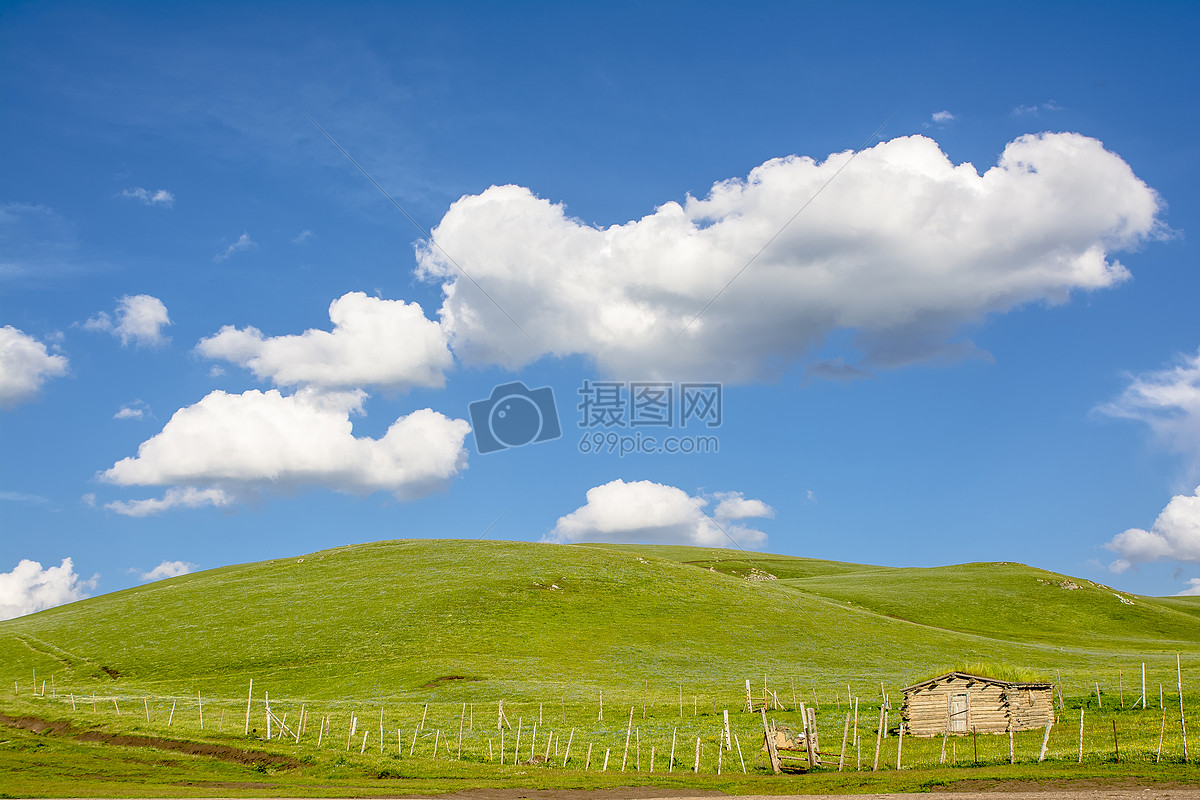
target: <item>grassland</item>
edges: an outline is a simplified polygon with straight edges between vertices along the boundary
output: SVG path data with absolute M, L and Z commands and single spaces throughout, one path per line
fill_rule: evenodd
M 1200 603 L 1188 598 L 1144 598 L 1018 564 L 973 564 L 920 571 L 714 549 L 411 540 L 356 546 L 184 576 L 0 623 L 0 714 L 60 721 L 58 733 L 0 727 L 0 792 L 22 795 L 427 793 L 479 785 L 592 788 L 636 784 L 761 793 L 918 788 L 970 777 L 1071 778 L 1099 774 L 1196 783 L 1196 767 L 1183 765 L 1174 659 L 1181 654 L 1186 692 L 1200 685 Z M 880 758 L 887 772 L 833 772 L 775 779 L 760 767 L 761 721 L 740 711 L 748 677 L 760 694 L 764 680 L 789 710 L 795 699 L 818 705 L 823 751 L 839 752 L 849 693 L 859 698 L 859 752 L 871 767 L 882 691 L 898 706 L 899 689 L 938 672 L 980 662 L 1061 682 L 1067 697 L 1044 764 L 1035 763 L 1042 732 L 1016 735 L 1017 766 L 1009 765 L 1008 737 L 979 737 L 979 757 L 951 739 L 947 768 L 940 760 L 941 740 L 907 739 L 898 772 L 895 736 L 882 738 Z M 297 763 L 286 768 L 78 739 L 88 732 L 197 742 L 288 756 Z M 309 719 L 301 741 L 265 741 L 265 692 L 277 717 Z M 715 775 L 722 710 L 730 709 L 748 771 L 731 750 Z M 630 764 L 598 772 L 603 751 L 621 760 L 631 708 L 634 714 Z M 521 761 L 550 752 L 550 764 L 512 765 L 517 727 L 523 732 Z M 1185 694 L 1189 730 L 1200 730 L 1200 697 Z M 1076 764 L 1079 709 L 1085 711 L 1085 758 Z M 514 730 L 496 730 L 497 702 L 502 698 Z M 1149 707 L 1134 708 L 1146 664 Z M 248 684 L 254 680 L 250 735 L 244 733 Z M 675 772 L 662 772 L 674 736 Z M 701 749 L 700 774 L 692 773 L 697 738 Z M 794 712 L 780 709 L 772 716 L 795 724 Z M 1123 760 L 1114 762 L 1113 722 Z M 207 722 L 200 729 L 198 692 Z M 498 763 L 502 734 L 507 763 Z M 562 764 L 572 734 L 571 763 Z M 1160 727 L 1165 743 L 1156 764 Z

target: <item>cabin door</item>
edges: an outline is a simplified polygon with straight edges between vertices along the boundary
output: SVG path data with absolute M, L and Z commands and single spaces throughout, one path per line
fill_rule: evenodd
M 960 733 L 966 733 L 969 729 L 969 717 L 968 696 L 964 693 L 950 695 L 949 701 L 950 705 L 949 712 L 949 732 Z

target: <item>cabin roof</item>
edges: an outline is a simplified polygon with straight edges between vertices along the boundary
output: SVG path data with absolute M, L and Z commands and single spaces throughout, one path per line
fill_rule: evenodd
M 965 679 L 970 683 L 976 682 L 1000 686 L 1027 689 L 1052 689 L 1052 683 L 1031 682 L 1013 682 L 955 671 L 952 671 L 905 688 L 901 691 L 906 694 L 912 691 L 923 689 L 949 679 Z

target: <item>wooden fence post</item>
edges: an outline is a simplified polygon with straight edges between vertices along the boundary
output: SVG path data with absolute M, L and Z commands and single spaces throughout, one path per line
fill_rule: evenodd
M 1047 752 L 1048 746 L 1048 742 L 1052 726 L 1053 723 L 1047 723 L 1041 748 L 1039 754 L 1038 761 L 1039 763 L 1043 761 Z
M 1163 708 L 1162 721 L 1160 727 L 1160 735 L 1156 757 L 1155 764 L 1160 763 L 1163 740 L 1165 733 L 1166 710 Z
M 462 751 L 462 741 L 466 712 L 466 703 L 463 703 L 462 710 L 460 714 L 460 727 L 458 735 L 457 750 L 457 760 L 461 761 Z M 381 732 L 382 730 L 382 708 L 381 710 Z
M 804 703 L 801 700 L 800 707 L 800 711 L 802 719 L 802 730 L 805 737 L 806 747 L 806 752 L 810 770 L 815 768 L 814 738 L 813 734 L 810 730 L 808 712 Z
M 253 680 L 251 677 L 250 682 L 246 712 L 245 721 L 245 735 L 249 735 L 249 729 L 251 709 L 253 685 Z
M 1177 676 L 1181 722 L 1181 730 L 1183 746 L 1184 760 L 1185 764 L 1190 763 L 1187 741 L 1185 717 L 1184 714 L 1184 702 L 1183 698 L 1180 657 L 1177 652 Z
M 858 697 L 854 697 L 854 703 L 853 736 L 853 743 L 855 747 L 859 747 L 858 726 L 858 710 L 859 702 Z
M 1081 706 L 1078 746 L 1078 763 L 1082 763 L 1083 751 L 1084 716 L 1084 710 Z
M 877 732 L 877 738 L 874 758 L 872 771 L 877 771 L 879 762 L 880 751 L 884 727 L 886 710 L 881 706 L 879 718 L 879 724 Z
M 740 742 L 737 737 L 736 733 L 733 733 L 734 740 L 737 750 L 739 756 L 739 760 L 744 774 L 748 774 L 745 765 L 744 760 L 740 746 Z
M 628 750 L 632 733 L 632 723 L 634 711 L 634 707 L 631 706 L 627 730 L 627 734 L 622 761 L 621 771 L 625 771 L 626 767 Z
M 767 722 L 765 704 L 761 710 L 765 741 L 770 762 L 774 774 L 780 774 L 781 770 L 781 765 L 776 748 L 773 734 Z
M 849 734 L 851 713 L 848 709 L 846 716 L 843 738 L 839 757 L 838 772 L 843 771 L 844 765 L 845 755 Z

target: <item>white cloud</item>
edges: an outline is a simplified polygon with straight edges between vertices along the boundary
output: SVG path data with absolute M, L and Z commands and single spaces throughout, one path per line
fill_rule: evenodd
M 33 337 L 10 325 L 0 326 L 0 408 L 8 409 L 32 400 L 48 378 L 66 375 L 69 362 L 65 356 L 49 353 L 45 345 Z
M 1193 495 L 1178 495 L 1173 497 L 1158 517 L 1149 531 L 1132 527 L 1116 536 L 1104 546 L 1120 557 L 1108 567 L 1113 572 L 1120 573 L 1139 563 L 1146 563 L 1166 559 L 1200 563 L 1200 486 Z
M 1116 400 L 1098 407 L 1098 412 L 1115 417 L 1139 420 L 1148 424 L 1162 442 L 1172 449 L 1200 463 L 1200 350 L 1195 355 L 1180 358 L 1176 366 L 1135 376 L 1130 379 L 1130 384 Z
M 130 403 L 122 406 L 114 415 L 114 419 L 142 419 L 147 416 L 152 416 L 149 406 L 143 401 L 138 399 Z
M 100 312 L 83 323 L 82 327 L 87 330 L 111 333 L 120 339 L 123 346 L 133 343 L 137 346 L 161 347 L 171 340 L 161 332 L 164 327 L 172 324 L 165 304 L 158 298 L 148 295 L 125 295 L 118 300 L 114 315 L 110 316 L 107 312 Z
M 730 381 L 758 379 L 803 359 L 837 330 L 852 332 L 850 348 L 868 365 L 890 366 L 970 352 L 970 343 L 956 340 L 965 324 L 1032 302 L 1064 303 L 1073 291 L 1102 289 L 1125 281 L 1129 272 L 1108 254 L 1160 233 L 1158 197 L 1124 161 L 1093 138 L 1067 133 L 1024 136 L 1008 144 L 997 165 L 980 175 L 971 164 L 954 165 L 933 140 L 918 135 L 894 139 L 864 151 L 805 208 L 806 204 L 853 155 L 844 151 L 819 162 L 794 156 L 768 161 L 744 179 L 716 183 L 706 198 L 665 203 L 643 219 L 599 229 L 567 216 L 564 209 L 519 186 L 498 186 L 454 202 L 433 232 L 435 244 L 418 247 L 418 275 L 443 282 L 446 297 L 440 313 L 456 356 L 471 364 L 498 364 L 512 369 L 547 355 L 588 355 L 607 373 Z M 455 267 L 447 253 L 528 333 L 528 339 Z M 680 332 L 719 293 L 697 322 Z M 765 245 L 753 264 L 729 284 Z
M 1188 581 L 1190 587 L 1180 592 L 1175 596 L 1200 596 L 1200 578 L 1190 578 Z
M 305 229 L 298 236 L 293 239 L 293 243 L 301 245 L 306 243 L 316 235 L 311 230 Z
M 244 232 L 231 244 L 223 251 L 213 256 L 212 260 L 215 263 L 223 262 L 238 252 L 257 247 L 257 244 Z
M 255 375 L 281 385 L 308 385 L 329 388 L 349 388 L 369 386 L 404 388 L 411 386 L 441 387 L 453 360 L 441 325 L 426 318 L 420 304 L 374 298 L 360 292 L 351 292 L 333 301 L 328 309 L 333 331 L 310 329 L 299 335 L 266 337 L 256 328 L 223 327 L 215 336 L 200 340 L 196 351 L 209 359 L 223 359 L 250 369 Z
M 149 190 L 139 187 L 133 187 L 122 191 L 120 196 L 137 200 L 145 205 L 154 205 L 169 208 L 173 206 L 174 200 L 174 196 L 170 191 L 163 189 L 153 190 Z
M 188 574 L 197 566 L 189 562 L 177 561 L 165 561 L 165 560 L 149 571 L 139 573 L 142 580 L 147 582 L 160 580 Z
M 97 505 L 97 500 L 96 493 L 89 492 L 82 495 L 80 499 L 86 505 L 93 508 Z
M 0 574 L 0 620 L 10 619 L 85 598 L 87 590 L 94 589 L 98 582 L 98 575 L 84 581 L 75 573 L 72 558 L 63 558 L 60 566 L 43 569 L 39 562 L 23 558 L 11 572 Z
M 713 498 L 719 502 L 712 515 L 719 520 L 738 520 L 750 518 L 773 518 L 775 513 L 773 508 L 760 500 L 754 499 L 746 499 L 742 492 L 715 492 Z
M 105 504 L 105 508 L 121 515 L 133 517 L 142 517 L 154 515 L 176 508 L 185 508 L 194 509 L 210 505 L 216 507 L 225 507 L 233 504 L 234 498 L 221 489 L 200 489 L 190 487 L 173 487 L 167 490 L 162 498 L 155 498 L 127 501 L 115 501 Z
M 766 534 L 738 525 L 723 525 L 702 511 L 709 501 L 702 497 L 693 497 L 677 487 L 646 481 L 627 482 L 619 479 L 588 490 L 586 504 L 558 520 L 554 530 L 543 540 L 564 543 L 591 542 L 680 544 L 727 547 L 737 544 L 752 546 L 766 545 Z M 738 493 L 718 494 L 734 513 L 752 507 L 769 511 L 769 507 L 757 500 L 746 500 Z
M 943 111 L 934 112 L 931 116 L 931 122 L 939 124 L 944 124 L 956 119 L 956 116 L 951 112 L 943 110 Z
M 467 465 L 463 443 L 470 426 L 464 420 L 450 419 L 427 408 L 398 418 L 380 439 L 354 437 L 350 415 L 361 413 L 367 395 L 362 391 L 333 393 L 304 389 L 286 397 L 276 390 L 229 394 L 216 390 L 197 403 L 176 411 L 160 433 L 139 445 L 137 456 L 123 459 L 101 474 L 101 479 L 123 486 L 172 486 L 163 498 L 107 505 L 118 513 L 141 516 L 180 506 L 226 505 L 242 495 L 319 486 L 357 495 L 386 490 L 402 500 L 416 499 L 442 488 Z
M 33 505 L 45 505 L 50 503 L 49 499 L 39 495 L 10 491 L 0 491 L 0 502 L 14 502 L 25 503 Z
M 1012 111 L 1012 116 L 1020 116 L 1027 115 L 1040 116 L 1040 111 L 1058 111 L 1063 110 L 1061 106 L 1052 100 L 1041 104 L 1025 105 L 1017 105 Z

